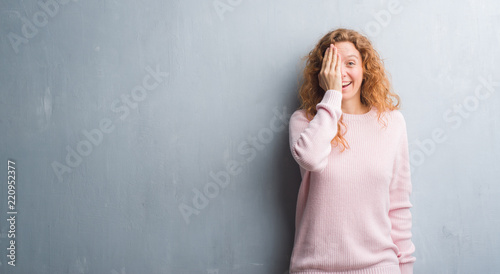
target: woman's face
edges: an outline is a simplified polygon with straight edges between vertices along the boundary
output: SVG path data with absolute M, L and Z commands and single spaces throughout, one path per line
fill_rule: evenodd
M 363 78 L 362 58 L 359 52 L 355 47 L 353 43 L 345 41 L 346 42 L 339 42 L 335 43 L 335 44 L 341 57 L 342 64 L 341 68 L 342 78 L 342 88 L 343 100 L 348 100 L 354 97 L 358 97 L 359 99 L 360 94 L 359 93 Z

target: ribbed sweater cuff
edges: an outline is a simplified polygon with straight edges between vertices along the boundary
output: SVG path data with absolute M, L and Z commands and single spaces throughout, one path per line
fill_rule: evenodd
M 342 96 L 342 92 L 336 90 L 330 89 L 332 90 L 327 90 L 324 95 L 322 101 L 321 99 L 321 103 L 327 104 L 334 107 L 335 108 L 339 109 L 341 108 Z
M 412 262 L 408 262 L 410 263 L 405 263 L 398 265 L 400 266 L 401 274 L 413 274 L 413 269 L 414 263 Z

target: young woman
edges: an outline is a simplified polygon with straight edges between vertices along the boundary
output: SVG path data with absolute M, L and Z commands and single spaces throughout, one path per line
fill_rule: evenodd
M 299 92 L 302 106 L 291 115 L 289 126 L 291 153 L 299 166 L 302 178 L 296 208 L 295 239 L 290 265 L 290 274 L 306 273 L 391 274 L 406 274 L 413 273 L 414 253 L 415 247 L 411 240 L 412 219 L 410 209 L 411 180 L 407 134 L 405 120 L 399 109 L 399 96 L 393 92 L 380 57 L 366 37 L 353 30 L 337 29 L 326 34 L 309 54 L 304 72 L 304 81 Z

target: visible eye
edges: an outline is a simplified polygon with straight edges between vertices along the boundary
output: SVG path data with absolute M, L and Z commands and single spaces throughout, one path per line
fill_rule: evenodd
M 354 65 L 356 64 L 352 61 L 348 62 L 348 65 Z

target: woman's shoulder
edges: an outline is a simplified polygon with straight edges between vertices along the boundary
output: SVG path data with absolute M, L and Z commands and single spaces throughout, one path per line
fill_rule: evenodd
M 292 114 L 290 117 L 290 120 L 309 121 L 308 116 L 311 118 L 312 118 L 311 115 L 308 115 L 306 110 L 304 109 L 296 109 Z
M 391 109 L 383 111 L 380 115 L 380 118 L 385 126 L 383 127 L 387 126 L 393 130 L 397 132 L 405 131 L 406 129 L 406 123 L 405 118 L 402 112 L 398 109 Z M 374 107 L 376 113 L 378 113 L 378 108 Z
M 388 110 L 384 111 L 384 115 L 388 116 L 391 120 L 397 123 L 405 123 L 405 119 L 403 113 L 398 109 L 394 109 L 392 110 Z M 378 111 L 378 110 L 375 106 L 374 108 Z
M 393 109 L 395 110 L 390 110 L 386 111 L 387 115 L 389 118 L 389 125 L 394 129 L 401 133 L 401 132 L 406 131 L 406 121 L 404 116 L 401 110 L 397 109 Z
M 297 109 L 291 114 L 294 115 L 300 115 L 305 116 L 306 110 L 304 109 Z

